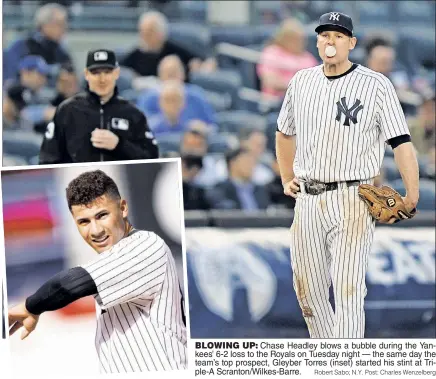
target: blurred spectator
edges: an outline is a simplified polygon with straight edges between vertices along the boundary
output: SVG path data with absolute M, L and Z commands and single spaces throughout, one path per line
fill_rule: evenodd
M 208 146 L 207 145 L 206 125 L 200 121 L 195 121 L 189 124 L 189 129 L 183 134 L 181 142 L 180 151 L 182 166 L 183 187 L 184 209 L 187 210 L 206 210 L 210 209 L 205 190 L 195 182 L 197 177 L 203 169 Z
M 182 121 L 180 117 L 186 101 L 183 87 L 180 83 L 173 81 L 167 81 L 162 87 L 159 96 L 159 104 L 160 112 L 149 118 L 149 125 L 155 136 L 161 135 L 167 133 L 178 133 L 183 132 L 186 128 L 186 123 Z
M 280 174 L 279 166 L 277 161 L 274 159 L 271 166 L 273 170 L 275 175 L 273 180 L 267 185 L 267 190 L 269 194 L 271 199 L 271 203 L 275 205 L 285 207 L 291 209 L 295 208 L 295 199 L 289 196 L 285 195 Z
M 304 29 L 301 23 L 295 19 L 288 19 L 283 22 L 271 42 L 263 49 L 259 64 L 257 66 L 257 72 L 261 82 L 261 89 L 263 93 L 272 95 L 278 97 L 283 97 L 290 80 L 295 74 L 299 70 L 317 65 L 318 63 L 314 56 L 306 50 L 306 38 Z
M 183 190 L 184 210 L 209 210 L 210 206 L 206 196 L 205 189 L 195 184 L 194 180 L 203 167 L 203 156 L 199 155 L 185 153 L 181 155 L 182 170 L 183 186 Z
M 212 204 L 212 208 L 217 209 L 239 209 L 249 211 L 262 209 L 266 209 L 270 203 L 269 195 L 264 186 L 259 186 L 253 183 L 252 179 L 254 168 L 256 164 L 256 157 L 246 149 L 240 148 L 229 152 L 226 156 L 226 160 L 228 168 L 229 176 L 227 180 L 216 185 L 210 192 L 209 197 Z
M 47 105 L 45 113 L 43 120 L 33 119 L 34 123 L 34 130 L 39 133 L 45 133 L 47 124 L 54 116 L 55 111 L 57 106 L 61 104 L 65 100 L 70 97 L 78 93 L 80 89 L 79 87 L 78 78 L 74 71 L 73 67 L 70 63 L 66 63 L 61 66 L 56 81 L 56 92 L 54 96 L 50 101 L 51 105 Z
M 184 122 L 195 119 L 201 120 L 209 124 L 215 124 L 215 111 L 207 101 L 203 89 L 198 86 L 190 84 L 185 84 L 185 70 L 182 62 L 178 56 L 174 55 L 169 55 L 161 60 L 158 67 L 158 76 L 161 82 L 175 81 L 180 83 L 183 87 L 186 101 L 183 110 L 181 111 L 180 118 Z M 159 105 L 159 89 L 150 89 L 143 92 L 138 98 L 137 105 L 148 117 L 161 113 Z
M 252 154 L 255 160 L 251 181 L 256 185 L 263 186 L 271 182 L 274 178 L 274 174 L 271 168 L 271 164 L 274 159 L 273 155 L 265 149 L 267 140 L 263 131 L 253 127 L 248 126 L 241 128 L 238 138 L 238 145 Z M 204 168 L 197 178 L 197 184 L 204 186 L 212 186 L 228 178 L 228 166 L 224 157 L 206 157 Z
M 63 38 L 67 28 L 67 11 L 62 5 L 56 4 L 46 4 L 38 9 L 34 17 L 36 31 L 25 37 L 14 42 L 4 53 L 3 76 L 4 80 L 8 79 L 12 79 L 16 77 L 18 64 L 22 58 L 28 55 L 37 55 L 42 57 L 49 65 L 56 64 L 61 64 L 67 62 L 72 62 L 70 55 L 61 44 Z
M 210 130 L 207 124 L 200 120 L 193 120 L 188 122 L 186 131 L 182 137 L 180 147 L 180 155 L 189 154 L 201 155 L 203 157 L 202 164 L 202 169 L 197 174 L 193 180 L 195 184 L 201 187 L 210 187 L 227 178 L 227 170 L 225 167 L 225 160 L 221 157 L 216 157 L 208 154 L 208 135 Z
M 391 42 L 385 37 L 374 36 L 368 39 L 365 43 L 365 49 L 367 60 L 367 67 L 388 77 L 391 81 L 396 89 L 397 90 L 409 90 L 410 85 L 407 73 L 403 70 L 395 70 L 394 67 L 396 56 L 395 50 Z
M 30 55 L 25 57 L 17 64 L 19 71 L 19 80 L 20 84 L 27 88 L 31 90 L 34 96 L 46 85 L 47 81 L 47 77 L 49 72 L 49 68 L 44 59 L 39 56 Z M 10 83 L 11 81 L 7 82 Z
M 203 122 L 198 120 L 194 120 L 188 123 L 188 128 L 184 133 L 181 139 L 180 150 L 181 155 L 188 154 L 200 155 L 204 157 L 207 153 L 208 148 L 207 133 L 208 132 L 207 125 Z
M 18 65 L 19 69 L 19 84 L 28 89 L 29 89 L 27 103 L 25 108 L 22 112 L 22 117 L 29 121 L 35 126 L 40 125 L 44 125 L 52 119 L 56 110 L 49 102 L 50 94 L 45 93 L 48 73 L 49 69 L 45 61 L 41 56 L 30 55 L 23 58 Z
M 27 105 L 27 101 L 31 98 L 30 90 L 18 84 L 10 86 L 5 92 L 3 96 L 2 112 L 3 126 L 3 130 L 25 129 L 29 130 L 32 126 L 20 117 L 20 113 L 25 106 Z
M 216 67 L 216 63 L 214 59 L 207 59 L 206 54 L 202 56 L 196 56 L 192 53 L 184 48 L 172 42 L 168 38 L 169 31 L 168 21 L 164 15 L 155 11 L 150 11 L 143 14 L 140 18 L 138 26 L 140 37 L 140 45 L 127 53 L 125 57 L 121 60 L 120 64 L 132 69 L 141 76 L 157 76 L 158 72 L 158 65 L 161 59 L 169 55 L 175 55 L 179 57 L 183 63 L 187 72 L 200 70 L 209 71 L 213 71 Z
M 73 67 L 70 63 L 66 63 L 61 66 L 56 82 L 56 88 L 57 92 L 55 98 L 51 100 L 51 104 L 56 107 L 65 100 L 70 97 L 78 93 L 80 89 L 79 86 L 79 81 Z
M 434 93 L 423 96 L 422 103 L 419 107 L 415 118 L 408 119 L 408 122 L 411 133 L 413 143 L 419 154 L 427 155 L 431 148 L 435 146 L 436 140 L 435 136 L 436 132 L 436 126 L 435 94 Z

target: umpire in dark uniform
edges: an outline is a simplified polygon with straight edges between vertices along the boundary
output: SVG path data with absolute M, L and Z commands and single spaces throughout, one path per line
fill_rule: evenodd
M 47 126 L 40 152 L 40 164 L 70 163 L 143 159 L 157 158 L 159 154 L 156 141 L 147 124 L 146 118 L 140 110 L 117 94 L 116 82 L 121 72 L 114 52 L 106 49 L 101 49 L 88 52 L 85 77 L 88 84 L 85 92 L 76 95 L 64 101 L 58 106 L 53 119 Z

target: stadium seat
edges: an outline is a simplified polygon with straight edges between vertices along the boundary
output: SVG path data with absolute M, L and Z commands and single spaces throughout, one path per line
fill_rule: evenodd
M 405 66 L 407 71 L 411 77 L 415 76 L 419 71 L 419 68 L 422 66 L 433 71 L 436 67 L 436 60 L 435 56 L 436 52 L 435 45 L 434 28 L 433 30 L 433 34 L 421 33 L 417 34 L 409 33 L 407 30 L 400 34 L 399 45 L 401 48 L 397 49 L 398 53 L 398 58 Z
M 306 48 L 308 52 L 309 52 L 318 60 L 320 60 L 318 50 L 316 44 L 317 46 L 317 35 L 315 32 L 309 33 L 311 32 L 307 32 Z
M 279 23 L 282 19 L 283 10 L 282 5 L 283 1 L 277 1 L 271 0 L 269 1 L 255 1 L 253 2 L 255 21 L 259 23 L 275 23 L 275 24 Z
M 392 5 L 388 2 L 372 1 L 363 1 L 361 2 L 356 2 L 355 5 L 358 12 L 359 24 L 367 26 L 371 25 L 372 26 L 383 26 L 383 24 L 395 22 L 392 17 L 393 9 Z
M 238 96 L 237 92 L 241 85 L 241 78 L 238 72 L 233 70 L 218 70 L 211 73 L 204 73 L 200 72 L 194 73 L 190 76 L 190 82 L 201 87 L 206 91 L 210 91 L 224 95 L 229 95 L 231 99 L 231 108 L 234 109 L 238 106 Z
M 213 46 L 215 46 L 220 43 L 228 43 L 239 46 L 246 46 L 256 44 L 259 37 L 256 33 L 254 28 L 250 26 L 214 26 L 211 30 L 211 42 Z
M 212 91 L 204 90 L 205 98 L 214 109 L 217 112 L 225 111 L 230 109 L 232 105 L 232 96 L 229 94 Z
M 120 92 L 120 96 L 129 101 L 136 104 L 138 98 L 141 92 L 134 89 L 127 89 Z
M 259 25 L 254 28 L 255 36 L 256 36 L 254 44 L 261 45 L 265 45 L 273 36 L 278 28 L 278 25 Z
M 435 15 L 435 5 L 434 1 L 399 1 L 396 6 L 397 10 L 397 17 L 398 23 L 402 25 L 409 24 L 412 22 L 417 24 L 421 23 L 421 25 L 429 24 L 429 23 L 434 25 Z
M 259 81 L 256 70 L 256 64 L 250 61 L 244 60 L 235 60 L 235 67 L 239 72 L 241 76 L 242 82 L 242 86 L 249 88 L 255 89 L 259 90 Z M 264 44 L 258 44 L 254 45 L 245 46 L 248 48 L 256 51 L 261 52 Z
M 3 156 L 3 167 L 18 166 L 28 165 L 29 163 L 23 157 L 5 154 Z
M 211 154 L 223 154 L 227 152 L 232 146 L 232 136 L 224 134 L 215 134 L 209 138 L 208 153 Z
M 330 9 L 327 9 L 324 13 L 328 12 L 332 10 L 344 13 L 355 19 L 356 19 L 355 14 L 355 9 L 353 6 L 352 2 L 348 1 L 332 1 L 334 2 L 330 2 Z M 376 7 L 378 2 L 379 1 L 372 1 L 372 3 L 376 3 Z
M 120 93 L 127 90 L 131 89 L 133 80 L 136 75 L 132 69 L 125 67 L 120 67 L 120 75 L 117 81 L 117 86 Z
M 435 186 L 435 182 L 432 180 L 420 179 L 420 194 L 418 206 L 418 210 L 422 210 L 435 211 L 435 203 L 436 195 Z M 403 181 L 400 179 L 391 182 L 390 185 L 396 190 L 403 196 L 404 196 L 406 192 Z
M 238 133 L 241 128 L 248 126 L 255 127 L 260 129 L 265 130 L 266 126 L 266 122 L 265 118 L 254 113 L 242 110 L 232 110 L 234 111 L 221 112 L 217 113 L 216 117 L 220 132 L 234 133 Z
M 187 0 L 183 1 L 178 1 L 178 8 L 179 14 L 182 19 L 187 21 L 194 20 L 199 21 L 197 22 L 205 23 L 207 18 L 207 6 L 206 1 L 198 1 Z
M 211 36 L 209 28 L 192 22 L 180 22 L 178 23 L 171 23 L 170 28 L 169 39 L 176 44 L 185 48 L 194 54 L 200 56 L 212 54 L 211 43 Z
M 3 133 L 3 153 L 10 156 L 19 157 L 25 160 L 27 164 L 31 164 L 35 162 L 34 158 L 39 156 L 40 148 L 42 141 L 42 136 L 33 133 L 28 131 L 8 131 L 4 130 Z

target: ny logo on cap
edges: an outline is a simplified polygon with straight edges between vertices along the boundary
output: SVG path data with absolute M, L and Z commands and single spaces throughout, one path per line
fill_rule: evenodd
M 107 52 L 104 51 L 94 52 L 94 60 L 97 61 L 107 61 L 108 57 L 108 56 Z
M 335 12 L 334 12 L 330 13 L 330 15 L 329 20 L 338 21 L 339 21 L 339 13 Z

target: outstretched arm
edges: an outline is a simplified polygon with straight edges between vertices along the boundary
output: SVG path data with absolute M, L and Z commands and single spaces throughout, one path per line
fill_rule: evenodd
M 32 295 L 27 298 L 26 301 L 14 307 L 9 310 L 9 324 L 10 328 L 9 335 L 13 334 L 22 327 L 24 327 L 21 337 L 21 340 L 25 338 L 35 329 L 39 319 L 39 315 L 47 311 L 53 311 L 64 307 L 80 298 L 87 296 L 97 294 L 97 289 L 95 284 L 89 273 L 83 267 L 76 267 L 69 270 L 62 271 L 49 280 L 44 284 Z

